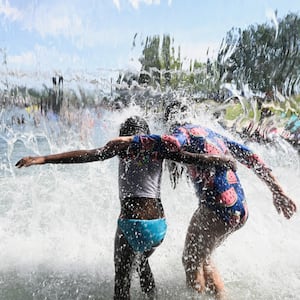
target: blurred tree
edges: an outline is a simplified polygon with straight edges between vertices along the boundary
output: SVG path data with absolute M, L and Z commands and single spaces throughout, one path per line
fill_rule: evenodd
M 278 26 L 273 26 L 267 23 L 258 25 L 252 25 L 244 30 L 234 28 L 228 32 L 219 51 L 217 60 L 218 70 L 221 78 L 228 82 L 234 82 L 240 90 L 246 82 L 255 91 L 265 92 L 269 94 L 276 90 L 284 95 L 289 96 L 295 94 L 299 87 L 300 67 L 300 19 L 298 15 L 294 13 L 290 13 L 283 19 L 278 21 Z

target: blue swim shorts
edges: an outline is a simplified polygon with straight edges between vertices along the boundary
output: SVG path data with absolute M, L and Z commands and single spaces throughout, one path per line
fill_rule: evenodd
M 135 252 L 143 252 L 151 249 L 157 246 L 161 243 L 165 236 L 167 228 L 165 217 L 160 219 L 145 220 L 135 219 L 118 219 L 118 225 L 121 230 L 125 236 L 128 242 Z

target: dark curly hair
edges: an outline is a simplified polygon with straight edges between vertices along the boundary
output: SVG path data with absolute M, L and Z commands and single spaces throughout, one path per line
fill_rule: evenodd
M 127 118 L 124 123 L 121 124 L 120 129 L 119 135 L 122 136 L 128 136 L 140 134 L 150 134 L 150 130 L 146 120 L 138 116 L 133 116 L 128 118 Z

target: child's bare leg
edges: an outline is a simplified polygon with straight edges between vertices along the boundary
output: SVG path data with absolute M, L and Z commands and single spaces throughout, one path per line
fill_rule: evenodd
M 156 294 L 156 290 L 154 278 L 149 263 L 148 258 L 152 253 L 154 251 L 150 251 L 147 253 L 143 253 L 139 259 L 138 274 L 139 272 L 140 279 L 140 283 L 142 291 L 147 295 L 147 299 L 155 299 Z
M 195 212 L 190 222 L 187 232 L 183 257 L 183 264 L 185 269 L 187 285 L 201 294 L 208 289 L 215 294 L 218 299 L 224 299 L 224 284 L 215 266 L 212 265 L 210 258 L 212 251 L 225 239 L 229 232 L 229 228 L 225 225 L 223 221 L 216 217 L 215 213 L 206 208 L 198 208 Z
M 194 264 L 187 260 L 183 259 L 184 268 L 185 268 L 186 277 L 186 281 L 187 287 L 192 289 L 198 292 L 198 293 L 202 293 L 205 292 L 206 283 L 205 280 L 203 269 L 203 267 L 201 267 L 195 268 Z
M 118 228 L 116 233 L 115 240 L 115 251 L 114 255 L 115 271 L 115 277 L 114 300 L 130 300 L 130 294 L 131 276 L 135 255 L 128 243 L 122 232 Z
M 210 292 L 215 295 L 216 299 L 226 299 L 224 283 L 218 271 L 212 262 L 211 259 L 207 259 L 204 263 L 203 266 L 204 276 L 206 284 L 206 289 Z
M 184 251 L 183 255 L 182 260 L 186 275 L 186 283 L 188 287 L 193 289 L 202 294 L 205 290 L 206 285 L 205 280 L 203 269 L 203 265 L 201 262 L 201 254 L 199 251 L 198 246 L 200 242 L 201 238 L 201 231 L 198 223 L 199 219 L 199 214 L 198 210 L 196 210 L 190 222 L 187 233 L 185 243 Z
M 202 264 L 195 273 L 194 276 L 194 284 L 193 289 L 197 291 L 198 293 L 202 293 L 205 292 L 206 281 L 205 279 L 204 272 Z

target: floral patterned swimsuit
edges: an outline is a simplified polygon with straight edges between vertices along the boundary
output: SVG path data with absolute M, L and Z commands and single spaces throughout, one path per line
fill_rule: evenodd
M 244 193 L 242 186 L 236 172 L 225 167 L 218 167 L 204 168 L 199 165 L 188 165 L 188 173 L 195 187 L 197 195 L 199 199 L 199 205 L 204 205 L 213 210 L 228 224 L 234 227 L 243 225 L 246 221 L 248 217 L 248 211 Z M 145 151 L 150 152 L 155 156 L 163 156 L 166 151 L 183 150 L 194 153 L 203 153 L 215 155 L 233 153 L 237 156 L 242 156 L 251 157 L 253 152 L 245 146 L 229 139 L 207 128 L 196 125 L 189 124 L 175 128 L 171 135 L 151 135 L 135 136 L 133 142 L 140 151 Z M 240 159 L 241 162 L 247 164 L 249 161 Z

